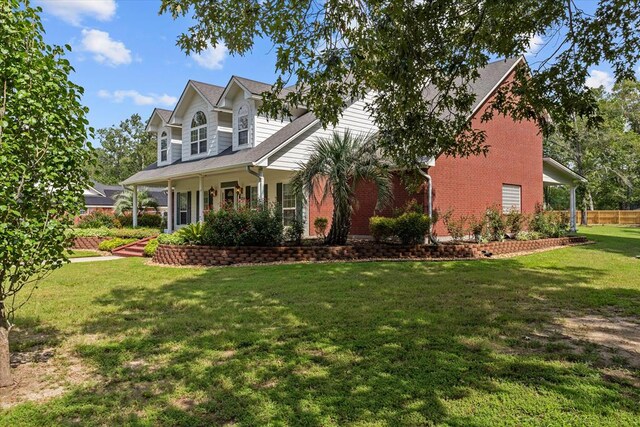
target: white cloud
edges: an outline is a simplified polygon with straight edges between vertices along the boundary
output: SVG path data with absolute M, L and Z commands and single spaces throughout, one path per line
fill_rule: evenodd
M 210 46 L 199 54 L 195 54 L 192 56 L 195 62 L 199 65 L 205 68 L 213 70 L 219 70 L 223 68 L 223 63 L 228 51 L 227 47 L 223 44 L 220 44 L 214 47 Z
M 615 81 L 612 75 L 609 72 L 593 69 L 590 72 L 590 76 L 586 79 L 585 83 L 587 87 L 594 88 L 598 88 L 602 85 L 608 91 L 610 91 L 614 85 Z
M 116 103 L 121 103 L 128 99 L 129 99 L 136 105 L 154 105 L 173 106 L 177 101 L 176 97 L 165 94 L 160 95 L 153 93 L 143 94 L 135 90 L 118 90 L 111 92 L 103 89 L 98 91 L 98 96 L 105 99 L 108 99 Z
M 525 56 L 531 56 L 537 54 L 540 49 L 544 46 L 544 40 L 540 35 L 536 34 L 534 34 L 534 35 L 530 37 L 527 51 L 525 52 Z
M 117 5 L 115 0 L 39 0 L 38 2 L 43 8 L 47 12 L 73 25 L 79 26 L 84 17 L 91 17 L 101 21 L 109 21 L 115 14 Z
M 94 54 L 93 58 L 100 63 L 104 63 L 111 66 L 116 66 L 131 63 L 132 59 L 131 51 L 121 42 L 113 40 L 107 32 L 94 29 L 85 29 L 81 31 L 83 36 L 81 49 Z

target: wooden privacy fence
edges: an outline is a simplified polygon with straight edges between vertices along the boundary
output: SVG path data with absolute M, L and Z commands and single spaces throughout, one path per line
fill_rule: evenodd
M 587 211 L 587 224 L 592 225 L 616 224 L 629 225 L 640 224 L 640 210 L 595 210 L 591 211 Z M 582 221 L 582 214 L 580 210 L 576 212 L 577 219 L 576 220 L 579 225 Z

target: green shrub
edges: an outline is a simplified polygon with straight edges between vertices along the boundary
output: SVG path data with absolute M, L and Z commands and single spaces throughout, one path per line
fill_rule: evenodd
M 520 231 L 515 235 L 515 239 L 520 241 L 537 240 L 543 237 L 539 232 L 533 231 Z
M 177 232 L 187 244 L 199 245 L 203 243 L 204 224 L 199 222 L 198 222 L 187 225 L 182 228 Z
M 380 242 L 389 239 L 395 235 L 396 225 L 396 219 L 394 218 L 378 216 L 370 217 L 369 226 L 370 232 L 372 236 L 376 242 Z
M 487 229 L 491 240 L 500 241 L 504 240 L 506 229 L 505 219 L 504 216 L 498 207 L 494 205 L 488 208 L 485 213 Z
M 285 240 L 291 242 L 292 242 L 296 245 L 300 246 L 302 242 L 302 236 L 304 232 L 304 223 L 301 219 L 296 217 L 291 221 L 290 225 L 286 227 L 285 232 Z
M 81 217 L 77 225 L 78 228 L 100 228 L 102 227 L 113 228 L 121 226 L 121 225 L 113 215 L 103 212 L 99 211 L 95 211 Z
M 280 209 L 273 208 L 269 208 L 265 206 L 250 212 L 250 216 L 251 232 L 246 235 L 245 244 L 249 246 L 278 246 L 282 241 L 284 228 Z
M 316 235 L 322 238 L 326 238 L 326 231 L 328 224 L 328 219 L 325 217 L 317 217 L 314 221 L 314 230 Z
M 159 244 L 158 240 L 156 239 L 152 239 L 148 241 L 148 242 L 145 246 L 143 252 L 145 257 L 153 257 L 156 251 Z
M 170 234 L 160 234 L 156 239 L 159 244 L 176 245 L 183 245 L 186 243 L 181 233 L 177 232 Z
M 282 240 L 283 227 L 281 214 L 278 209 L 265 206 L 255 210 L 244 207 L 239 208 L 227 207 L 214 212 L 209 212 L 205 218 L 205 225 L 203 233 L 203 243 L 212 246 L 271 246 L 279 244 Z
M 529 224 L 529 228 L 531 231 L 535 231 L 546 237 L 560 237 L 564 236 L 568 233 L 569 225 L 569 216 L 567 212 L 544 211 L 542 205 L 538 204 L 536 206 L 535 212 Z
M 148 213 L 143 213 L 138 216 L 138 226 L 141 227 L 155 228 L 160 229 L 162 225 L 163 220 L 162 216 L 158 214 Z M 131 214 L 126 215 L 121 215 L 117 217 L 118 220 L 123 227 L 133 227 L 133 218 Z
M 505 217 L 505 224 L 508 231 L 514 235 L 516 235 L 520 232 L 525 221 L 525 215 L 520 212 L 514 210 L 510 210 L 508 214 Z
M 468 219 L 468 229 L 470 234 L 474 239 L 478 243 L 485 241 L 488 241 L 489 235 L 488 237 L 486 222 L 486 217 L 484 216 L 477 218 L 472 214 Z
M 466 229 L 467 217 L 461 216 L 456 219 L 453 215 L 453 210 L 449 210 L 443 214 L 442 217 L 443 222 L 447 230 L 449 235 L 454 242 L 458 242 L 462 240 L 466 233 Z
M 139 239 L 134 238 L 130 238 L 126 239 L 117 237 L 112 239 L 104 240 L 99 244 L 98 249 L 102 251 L 108 251 L 110 252 L 117 248 L 134 242 Z
M 104 227 L 98 228 L 73 228 L 70 232 L 73 237 L 108 237 L 112 236 L 112 230 L 108 228 Z
M 404 245 L 413 244 L 420 244 L 424 243 L 425 239 L 429 232 L 430 224 L 430 220 L 428 216 L 417 212 L 408 212 L 401 215 L 395 219 L 395 233 Z

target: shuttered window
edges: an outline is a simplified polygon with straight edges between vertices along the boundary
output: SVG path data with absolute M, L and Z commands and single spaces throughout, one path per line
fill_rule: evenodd
M 507 214 L 511 211 L 521 212 L 521 186 L 517 185 L 503 184 L 502 189 L 502 207 L 503 213 Z

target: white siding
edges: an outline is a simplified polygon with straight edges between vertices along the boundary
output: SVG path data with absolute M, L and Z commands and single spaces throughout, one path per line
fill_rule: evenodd
M 521 185 L 502 184 L 502 211 L 506 214 L 513 210 L 517 212 L 521 212 Z
M 256 146 L 272 135 L 283 127 L 289 123 L 289 120 L 269 119 L 261 115 L 257 115 L 255 121 L 255 144 Z
M 217 154 L 217 113 L 209 110 L 209 106 L 200 96 L 194 98 L 192 102 L 187 109 L 183 117 L 182 124 L 182 160 L 187 160 L 201 158 Z M 207 128 L 208 148 L 207 153 L 191 156 L 190 152 L 191 146 L 190 140 L 191 122 L 194 116 L 198 111 L 202 111 L 205 115 L 207 119 Z
M 170 162 L 173 163 L 181 159 L 182 151 L 182 144 L 181 137 L 182 139 L 181 129 L 171 128 L 171 143 Z
M 324 129 L 318 124 L 291 143 L 289 144 L 269 159 L 268 167 L 273 169 L 292 170 L 298 169 L 300 163 L 305 163 L 308 159 L 318 138 L 329 137 L 334 130 L 338 132 L 344 132 L 348 129 L 355 134 L 373 134 L 378 131 L 368 111 L 365 110 L 366 103 L 372 99 L 368 96 L 365 100 L 357 101 L 345 110 L 338 124 L 335 128 L 330 128 Z

